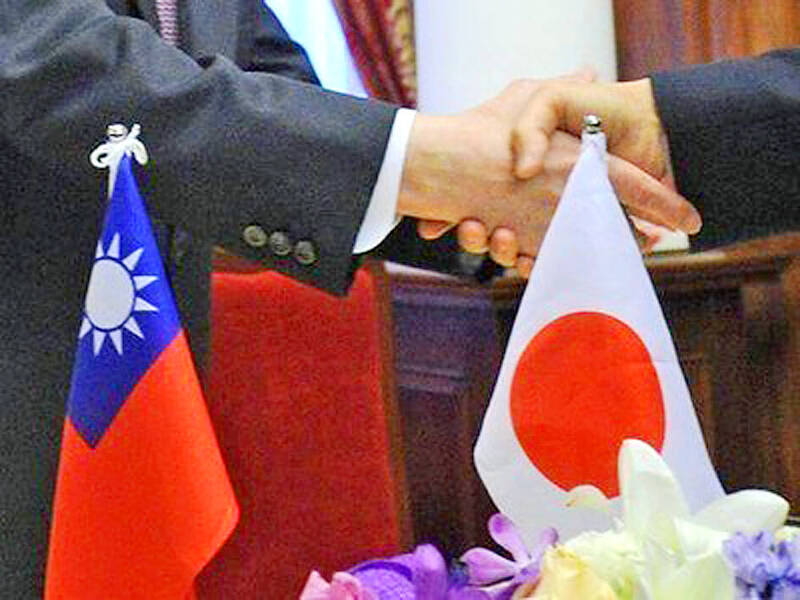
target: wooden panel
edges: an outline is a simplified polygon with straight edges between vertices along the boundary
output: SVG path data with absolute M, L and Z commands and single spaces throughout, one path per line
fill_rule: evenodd
M 800 356 L 796 343 L 800 329 L 799 306 L 800 235 L 788 234 L 744 244 L 727 250 L 650 261 L 650 269 L 681 356 L 702 354 L 710 367 L 710 393 L 713 428 L 709 441 L 713 440 L 712 455 L 723 482 L 727 488 L 764 487 L 782 493 L 795 507 L 800 506 L 800 483 L 796 476 L 797 453 L 800 446 L 800 421 L 787 421 L 791 414 L 796 418 L 800 388 L 795 372 L 800 369 Z M 694 307 L 694 312 L 686 310 L 687 305 Z
M 500 361 L 500 351 L 490 290 L 460 282 L 456 278 L 397 276 L 393 278 L 393 308 L 400 406 L 405 434 L 405 455 L 416 542 L 433 542 L 444 550 L 458 553 L 472 544 L 490 544 L 484 524 L 494 508 L 474 469 L 472 451 Z
M 707 0 L 705 19 L 709 23 L 708 60 L 723 58 L 755 55 L 774 48 L 789 46 L 800 43 L 800 3 L 795 0 Z
M 800 485 L 800 304 L 800 260 L 796 260 L 783 272 L 782 279 L 785 303 L 785 315 L 787 330 L 785 351 L 779 366 L 782 377 L 779 383 L 779 393 L 782 400 L 777 409 L 776 417 L 779 434 L 775 442 L 782 451 L 784 470 L 782 480 L 796 483 L 793 501 L 794 514 L 800 515 L 800 493 L 797 489 Z
M 665 70 L 679 65 L 706 62 L 708 56 L 707 43 L 709 38 L 705 16 L 705 3 L 700 1 L 659 0 L 650 2 L 641 2 L 637 0 L 615 0 L 614 4 L 619 76 L 620 80 L 636 79 L 654 71 Z
M 800 44 L 800 3 L 796 0 L 654 0 L 646 3 L 636 0 L 615 0 L 614 4 L 619 72 L 620 80 L 635 79 L 656 71 L 721 59 L 755 55 L 771 49 Z

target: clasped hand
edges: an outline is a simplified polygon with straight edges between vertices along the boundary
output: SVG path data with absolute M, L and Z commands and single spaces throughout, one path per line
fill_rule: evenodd
M 498 96 L 477 107 L 454 116 L 417 115 L 410 138 L 398 201 L 398 213 L 420 218 L 418 230 L 422 238 L 433 239 L 457 223 L 460 247 L 470 252 L 487 252 L 502 266 L 516 266 L 521 275 L 526 276 L 580 149 L 579 136 L 584 114 L 591 112 L 601 115 L 610 151 L 609 176 L 620 200 L 631 215 L 665 227 L 694 233 L 700 229 L 700 216 L 692 205 L 664 182 L 668 164 L 660 123 L 655 111 L 648 79 L 624 84 L 594 84 L 586 74 L 544 82 L 521 80 L 508 85 Z

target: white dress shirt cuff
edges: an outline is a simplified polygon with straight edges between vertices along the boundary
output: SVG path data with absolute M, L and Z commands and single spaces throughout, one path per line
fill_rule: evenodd
M 401 107 L 396 113 L 383 161 L 363 220 L 356 237 L 353 250 L 354 254 L 364 253 L 378 246 L 391 232 L 401 220 L 396 211 L 400 183 L 408 142 L 416 111 Z

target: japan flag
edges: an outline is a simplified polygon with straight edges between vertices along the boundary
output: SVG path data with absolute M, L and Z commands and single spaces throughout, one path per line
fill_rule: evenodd
M 724 494 L 708 455 L 690 397 L 662 311 L 628 223 L 609 182 L 604 134 L 584 134 L 583 149 L 544 239 L 520 306 L 475 450 L 476 467 L 496 506 L 519 526 L 530 543 L 543 527 L 554 526 L 564 539 L 584 530 L 608 528 L 608 517 L 587 508 L 567 506 L 568 492 L 576 486 L 590 483 L 618 504 L 617 457 L 623 439 L 638 438 L 659 451 L 678 479 L 693 511 Z

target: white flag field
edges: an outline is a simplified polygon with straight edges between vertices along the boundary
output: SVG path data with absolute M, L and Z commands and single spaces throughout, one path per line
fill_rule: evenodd
M 517 524 L 528 542 L 533 542 L 542 528 L 554 526 L 564 539 L 586 529 L 607 529 L 608 517 L 584 507 L 567 507 L 567 493 L 577 485 L 592 484 L 612 499 L 618 497 L 617 458 L 623 439 L 634 438 L 647 442 L 661 454 L 686 492 L 690 510 L 700 508 L 724 494 L 707 452 L 692 402 L 665 319 L 631 229 L 608 179 L 604 134 L 584 134 L 582 153 L 569 178 L 561 200 L 549 226 L 521 302 L 475 450 L 476 467 L 496 506 Z

